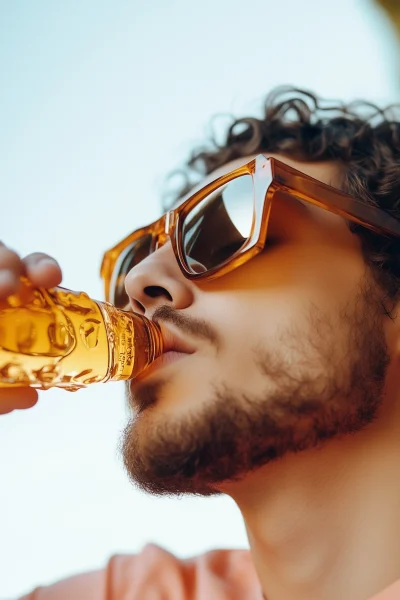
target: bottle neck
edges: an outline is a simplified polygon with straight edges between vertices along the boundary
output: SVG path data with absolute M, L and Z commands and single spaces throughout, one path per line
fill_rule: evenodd
M 144 316 L 131 312 L 118 309 L 110 303 L 104 302 L 98 302 L 104 318 L 109 344 L 109 364 L 107 380 L 126 380 L 134 378 L 151 364 L 163 352 L 163 338 L 159 327 Z
M 159 326 L 153 322 L 146 318 L 139 315 L 135 315 L 144 320 L 144 325 L 147 331 L 149 338 L 149 364 L 152 362 L 163 353 L 164 345 L 162 334 Z

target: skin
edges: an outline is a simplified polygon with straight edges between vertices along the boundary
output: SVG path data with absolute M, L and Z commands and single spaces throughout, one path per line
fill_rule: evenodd
M 266 598 L 273 600 L 300 600 L 366 599 L 400 577 L 398 460 L 399 456 L 399 389 L 395 376 L 399 358 L 399 322 L 384 316 L 378 295 L 373 302 L 373 288 L 361 290 L 367 274 L 359 239 L 350 232 L 344 219 L 320 209 L 283 199 L 272 208 L 270 237 L 275 243 L 253 260 L 217 280 L 193 283 L 182 277 L 169 242 L 133 269 L 127 277 L 126 287 L 133 308 L 153 319 L 167 306 L 165 323 L 197 351 L 145 378 L 139 385 L 131 383 L 129 398 L 135 414 L 125 431 L 124 460 L 131 479 L 152 493 L 227 493 L 235 500 L 244 518 L 256 570 Z M 341 173 L 338 164 L 308 164 L 278 157 L 295 167 L 327 183 L 340 187 Z M 205 320 L 215 338 L 195 336 L 197 319 Z M 245 162 L 246 158 L 226 165 L 210 178 Z M 194 328 L 180 326 L 173 309 Z M 311 399 L 314 408 L 307 412 L 306 402 Z M 374 357 L 368 350 L 378 348 Z
M 53 287 L 59 285 L 62 279 L 62 274 L 61 269 L 56 260 L 45 253 L 37 252 L 31 254 L 26 257 L 21 258 L 16 251 L 8 247 L 0 240 L 0 301 L 6 299 L 9 295 L 17 292 L 19 288 L 19 278 L 22 274 L 26 276 L 38 287 Z M 38 391 L 32 388 L 11 388 L 7 389 L 0 389 L 0 415 L 9 413 L 15 410 L 30 408 L 36 404 L 38 399 Z
M 157 319 L 195 351 L 129 385 L 128 395 L 133 415 L 125 430 L 122 451 L 128 473 L 135 482 L 154 493 L 226 493 L 235 500 L 244 518 L 255 567 L 265 596 L 270 600 L 365 600 L 400 577 L 400 513 L 400 479 L 397 474 L 400 455 L 400 388 L 396 379 L 400 357 L 400 321 L 384 315 L 377 290 L 371 286 L 361 252 L 360 240 L 350 232 L 342 217 L 283 198 L 273 206 L 270 230 L 271 246 L 254 259 L 225 276 L 209 282 L 192 282 L 182 277 L 169 242 L 133 269 L 125 282 L 133 310 Z M 278 155 L 281 160 L 322 181 L 340 187 L 341 171 L 336 163 L 301 163 Z M 59 284 L 59 266 L 40 266 L 29 257 L 22 263 L 14 257 L 13 273 L 20 268 L 49 285 Z M 244 157 L 211 174 L 210 179 L 252 158 Z M 0 249 L 0 272 L 5 263 L 6 249 Z

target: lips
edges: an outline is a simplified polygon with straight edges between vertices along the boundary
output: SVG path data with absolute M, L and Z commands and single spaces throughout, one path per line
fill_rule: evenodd
M 187 355 L 194 354 L 197 350 L 190 343 L 183 339 L 175 332 L 161 323 L 158 323 L 161 331 L 164 342 L 163 353 L 133 380 L 130 383 L 130 389 L 132 391 L 142 384 L 143 380 L 147 380 L 149 376 L 159 369 L 161 367 L 166 366 L 174 362 L 183 358 Z
M 190 343 L 183 339 L 176 333 L 169 328 L 164 325 L 160 323 L 160 326 L 164 342 L 163 354 L 170 352 L 177 352 L 187 354 L 192 354 L 197 350 Z

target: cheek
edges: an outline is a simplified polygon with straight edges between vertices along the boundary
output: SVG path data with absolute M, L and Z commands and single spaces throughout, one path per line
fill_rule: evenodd
M 198 290 L 194 302 L 188 311 L 195 317 L 205 319 L 219 334 L 221 344 L 218 353 L 212 345 L 205 342 L 198 354 L 184 362 L 165 390 L 164 403 L 184 412 L 191 407 L 200 406 L 213 396 L 215 388 L 225 385 L 234 390 L 257 395 L 268 384 L 257 363 L 257 348 L 262 348 L 271 356 L 291 361 L 294 367 L 301 359 L 301 343 L 314 335 L 323 335 L 335 337 L 334 347 L 339 347 L 341 338 L 346 335 L 339 320 L 339 311 L 345 303 L 355 296 L 364 268 L 362 260 L 355 253 L 352 257 L 348 252 L 324 249 L 320 243 L 319 247 L 298 248 L 280 247 L 264 253 L 223 277 L 197 286 Z M 321 321 L 330 323 L 334 325 L 323 331 L 314 331 L 313 321 L 309 318 L 315 313 L 327 318 Z M 317 354 L 311 361 L 321 361 Z
M 244 377 L 254 368 L 255 360 L 253 349 L 260 344 L 271 350 L 274 346 L 281 350 L 279 340 L 282 334 L 290 333 L 291 329 L 308 335 L 312 326 L 308 317 L 315 311 L 329 316 L 334 324 L 338 318 L 340 308 L 355 296 L 365 268 L 361 256 L 357 253 L 319 245 L 293 249 L 288 245 L 264 253 L 224 277 L 210 282 L 199 299 L 198 308 L 213 327 L 218 330 L 223 341 L 222 348 L 216 360 L 218 367 L 230 372 L 233 377 Z
M 210 311 L 214 302 L 219 302 L 224 297 L 226 311 L 231 312 L 231 307 L 236 306 L 245 318 L 249 311 L 253 315 L 253 304 L 266 308 L 283 300 L 295 304 L 300 299 L 325 306 L 341 304 L 358 291 L 359 283 L 366 269 L 361 253 L 356 249 L 351 249 L 338 245 L 333 247 L 332 242 L 325 244 L 321 242 L 305 244 L 287 242 L 270 248 L 248 262 L 224 276 L 202 285 L 200 290 L 207 292 L 200 299 L 202 303 L 205 298 Z

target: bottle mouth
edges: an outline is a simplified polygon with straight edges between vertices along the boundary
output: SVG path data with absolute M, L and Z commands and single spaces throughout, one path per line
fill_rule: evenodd
M 112 303 L 99 303 L 103 312 L 107 333 L 109 349 L 109 361 L 108 376 L 103 380 L 125 380 L 134 378 L 145 369 L 164 351 L 164 341 L 160 328 L 144 316 L 134 312 L 118 309 Z
M 165 345 L 161 329 L 157 324 L 149 320 L 147 318 L 145 322 L 149 338 L 149 361 L 152 362 L 159 356 L 163 353 Z

